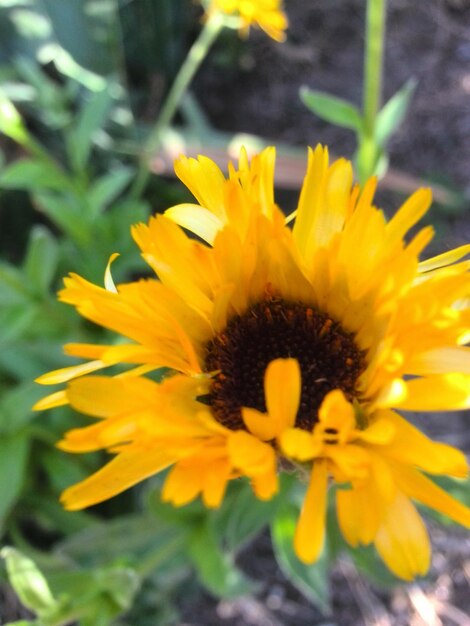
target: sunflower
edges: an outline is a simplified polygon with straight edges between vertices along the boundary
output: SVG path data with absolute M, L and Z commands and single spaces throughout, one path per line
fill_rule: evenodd
M 67 509 L 79 509 L 102 501 L 169 467 L 161 496 L 178 507 L 201 495 L 207 507 L 218 507 L 230 479 L 247 476 L 258 499 L 270 499 L 278 490 L 278 469 L 288 467 L 308 476 L 307 490 L 295 537 L 295 551 L 308 564 L 317 558 L 323 546 L 328 485 L 335 484 L 337 515 L 345 539 L 353 546 L 373 543 L 390 569 L 407 580 L 428 570 L 430 556 L 429 537 L 412 501 L 423 503 L 470 528 L 470 510 L 439 488 L 426 474 L 465 477 L 468 463 L 460 450 L 432 441 L 396 412 L 458 410 L 470 407 L 469 311 L 468 244 L 419 263 L 419 256 L 432 237 L 432 228 L 426 226 L 404 241 L 408 232 L 426 212 L 432 199 L 429 189 L 417 190 L 389 220 L 372 204 L 376 180 L 369 180 L 361 192 L 353 183 L 352 165 L 342 158 L 330 165 L 326 147 L 309 151 L 309 162 L 297 209 L 286 218 L 274 201 L 274 147 L 250 159 L 242 150 L 237 168 L 230 163 L 227 179 L 211 159 L 179 157 L 174 171 L 195 196 L 197 204 L 179 204 L 131 230 L 145 260 L 159 277 L 114 286 L 109 263 L 103 289 L 72 273 L 66 280 L 59 300 L 74 305 L 82 316 L 131 340 L 113 345 L 68 344 L 65 351 L 87 362 L 46 374 L 37 381 L 43 384 L 68 384 L 37 404 L 37 410 L 67 404 L 99 421 L 69 432 L 58 445 L 66 451 L 80 453 L 104 448 L 116 456 L 100 470 L 62 494 Z M 115 364 L 132 366 L 116 376 L 88 375 Z M 158 383 L 145 374 L 165 367 L 163 381 Z
M 282 4 L 281 0 L 209 0 L 209 12 L 219 11 L 225 14 L 238 16 L 240 20 L 242 33 L 247 34 L 251 26 L 255 25 L 261 28 L 269 36 L 273 39 L 280 42 L 285 41 L 285 31 L 288 25 L 287 17 L 282 10 Z

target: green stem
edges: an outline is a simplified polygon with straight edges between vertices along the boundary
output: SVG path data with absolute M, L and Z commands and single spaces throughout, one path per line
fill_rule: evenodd
M 359 166 L 359 176 L 362 184 L 372 174 L 375 168 L 378 156 L 378 147 L 375 141 L 375 132 L 377 116 L 381 107 L 383 66 L 386 20 L 386 0 L 368 0 L 366 18 L 366 38 L 364 68 L 363 113 L 363 130 L 360 143 Z
M 141 154 L 138 171 L 131 192 L 132 197 L 140 197 L 146 186 L 150 175 L 149 166 L 149 159 L 161 145 L 163 132 L 170 124 L 193 78 L 201 64 L 224 25 L 223 16 L 217 12 L 210 16 L 207 20 L 198 37 L 192 46 L 185 60 L 178 73 L 165 101 L 156 123 L 152 130 Z

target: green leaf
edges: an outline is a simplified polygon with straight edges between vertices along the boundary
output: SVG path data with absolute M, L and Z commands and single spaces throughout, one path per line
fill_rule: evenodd
M 0 397 L 0 437 L 13 434 L 34 418 L 34 414 L 31 409 L 34 403 L 46 394 L 42 388 L 31 380 L 26 379 L 26 382 L 13 385 L 2 393 Z
M 110 90 L 106 87 L 105 89 L 91 94 L 90 100 L 84 105 L 78 117 L 78 120 L 74 128 L 70 130 L 68 138 L 68 149 L 71 162 L 75 170 L 80 172 L 85 168 L 89 157 L 95 132 L 103 126 L 106 119 L 112 102 L 112 98 L 109 92 Z
M 188 529 L 165 523 L 151 515 L 139 515 L 135 514 L 109 521 L 105 524 L 98 523 L 80 533 L 60 543 L 57 548 L 60 553 L 64 554 L 81 564 L 87 566 L 105 562 L 110 562 L 118 558 L 122 559 L 124 555 L 131 556 L 139 566 L 151 554 L 156 565 L 174 557 L 184 544 Z
M 34 612 L 40 613 L 49 611 L 55 607 L 56 602 L 51 592 L 46 579 L 33 561 L 14 548 L 10 547 L 6 547 L 1 550 L 0 554 L 5 560 L 9 581 L 24 606 Z
M 25 304 L 11 306 L 0 311 L 0 326 L 2 330 L 0 345 L 1 348 L 16 341 L 27 333 L 30 329 L 37 315 L 37 308 L 32 301 Z
M 405 118 L 410 102 L 417 85 L 417 81 L 412 78 L 406 82 L 404 86 L 389 99 L 377 116 L 375 132 L 376 143 L 383 147 L 398 128 Z
M 135 571 L 129 568 L 119 567 L 114 567 L 97 571 L 96 574 L 97 585 L 102 592 L 106 592 L 121 611 L 130 608 L 133 599 L 140 584 L 139 579 Z
M 0 440 L 0 528 L 6 517 L 18 498 L 22 489 L 25 476 L 26 466 L 28 458 L 29 441 L 25 433 L 17 433 L 10 436 L 2 436 Z
M 330 611 L 330 604 L 328 584 L 328 566 L 329 562 L 328 551 L 326 547 L 317 562 L 311 565 L 306 565 L 300 561 L 294 551 L 293 545 L 295 532 L 299 511 L 297 507 L 290 504 L 284 504 L 278 511 L 271 528 L 274 552 L 279 565 L 286 576 L 299 590 L 304 596 L 325 612 Z
M 357 107 L 343 99 L 338 98 L 323 92 L 312 90 L 304 86 L 300 90 L 300 97 L 303 103 L 314 113 L 322 119 L 338 126 L 348 128 L 360 133 L 363 124 L 361 114 Z
M 222 551 L 219 545 L 214 531 L 206 522 L 195 529 L 191 537 L 188 549 L 188 553 L 201 581 L 211 593 L 219 597 L 231 598 L 253 592 L 254 588 L 254 583 L 248 580 L 239 569 L 235 566 L 231 555 Z
M 24 263 L 24 271 L 28 282 L 35 292 L 41 294 L 46 294 L 55 276 L 57 269 L 59 257 L 59 251 L 57 241 L 44 226 L 34 226 L 31 232 L 26 257 Z
M 374 585 L 387 589 L 393 588 L 401 581 L 390 572 L 378 555 L 373 546 L 361 546 L 354 548 L 346 546 L 350 556 L 358 570 L 368 578 Z
M 89 225 L 85 218 L 84 212 L 80 212 L 74 202 L 75 198 L 70 195 L 68 196 L 56 195 L 52 193 L 43 192 L 35 194 L 34 198 L 39 210 L 46 214 L 53 223 L 59 228 L 79 247 L 85 247 L 90 244 L 92 238 Z
M 274 515 L 279 503 L 277 497 L 267 501 L 262 501 L 255 497 L 251 487 L 247 482 L 240 480 L 232 484 L 221 508 L 215 514 L 215 523 L 218 530 L 224 538 L 224 542 L 229 550 L 234 550 L 251 539 L 265 527 L 270 522 Z
M 115 170 L 98 179 L 91 187 L 88 194 L 88 201 L 93 215 L 97 215 L 101 212 L 119 196 L 131 180 L 135 172 L 134 168 L 123 166 Z
M 24 305 L 29 298 L 29 294 L 26 286 L 22 272 L 16 267 L 8 263 L 0 261 L 0 293 L 2 305 L 5 306 L 16 304 L 20 304 Z
M 47 189 L 62 190 L 70 187 L 70 182 L 60 169 L 51 162 L 34 159 L 25 158 L 15 162 L 11 165 L 3 170 L 0 176 L 0 187 L 8 189 L 39 190 Z

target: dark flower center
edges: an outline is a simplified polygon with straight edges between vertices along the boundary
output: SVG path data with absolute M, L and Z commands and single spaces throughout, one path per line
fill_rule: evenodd
M 352 334 L 343 330 L 339 323 L 308 305 L 297 302 L 288 302 L 280 298 L 271 296 L 253 305 L 244 314 L 232 317 L 225 328 L 207 344 L 205 363 L 207 371 L 217 371 L 212 383 L 209 395 L 199 399 L 211 406 L 214 416 L 220 423 L 233 430 L 245 428 L 241 413 L 241 407 L 250 407 L 265 412 L 264 375 L 269 363 L 278 358 L 295 358 L 300 363 L 302 382 L 300 403 L 295 426 L 310 431 L 318 419 L 318 410 L 326 394 L 333 389 L 341 389 L 350 401 L 357 396 L 357 382 L 366 365 L 364 354 L 356 345 Z

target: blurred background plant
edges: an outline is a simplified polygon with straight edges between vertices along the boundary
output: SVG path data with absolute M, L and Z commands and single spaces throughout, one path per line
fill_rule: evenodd
M 208 513 L 199 503 L 176 510 L 159 502 L 159 478 L 86 512 L 64 512 L 58 501 L 61 490 L 91 473 L 101 462 L 97 455 L 71 457 L 53 447 L 63 432 L 82 419 L 64 407 L 45 414 L 32 414 L 31 407 L 44 393 L 31 381 L 42 373 L 72 363 L 60 350 L 64 342 L 112 342 L 101 329 L 93 327 L 55 299 L 61 277 L 72 270 L 95 282 L 102 280 L 110 254 L 118 251 L 121 256 L 112 268 L 118 282 L 147 272 L 130 238 L 129 226 L 186 198 L 183 188 L 164 176 L 151 176 L 151 170 L 166 174 L 168 159 L 181 149 L 191 152 L 204 145 L 205 151 L 222 157 L 241 141 L 256 150 L 270 141 L 263 137 L 213 129 L 189 86 L 218 38 L 211 75 L 242 62 L 247 43 L 239 38 L 240 18 L 216 12 L 202 22 L 202 8 L 184 0 L 126 2 L 99 0 L 0 0 L 0 130 L 2 134 L 0 185 L 0 529 L 4 550 L 3 589 L 0 593 L 0 624 L 14 618 L 12 588 L 26 610 L 21 625 L 58 626 L 77 622 L 82 626 L 178 624 L 178 608 L 200 598 L 200 582 L 213 596 L 231 599 L 258 592 L 260 583 L 247 577 L 236 564 L 239 551 L 270 525 L 275 558 L 287 579 L 322 612 L 329 612 L 328 574 L 332 561 L 348 551 L 331 518 L 329 540 L 322 559 L 313 567 L 302 566 L 292 551 L 292 538 L 301 498 L 298 485 L 286 477 L 280 496 L 267 504 L 256 501 L 245 482 L 233 483 L 222 509 Z M 301 100 L 322 119 L 355 131 L 357 139 L 356 163 L 359 180 L 387 170 L 387 143 L 403 120 L 416 84 L 412 78 L 380 109 L 386 6 L 385 0 L 368 1 L 363 109 L 318 90 L 302 87 Z M 382 567 L 371 550 L 349 552 L 349 558 L 378 584 L 389 586 L 397 582 Z M 290 172 L 304 158 L 304 150 L 284 142 L 279 146 L 282 186 L 298 187 L 298 178 Z M 444 188 L 443 202 L 457 215 L 464 197 L 459 189 Z M 451 488 L 469 502 L 468 491 L 458 483 Z

